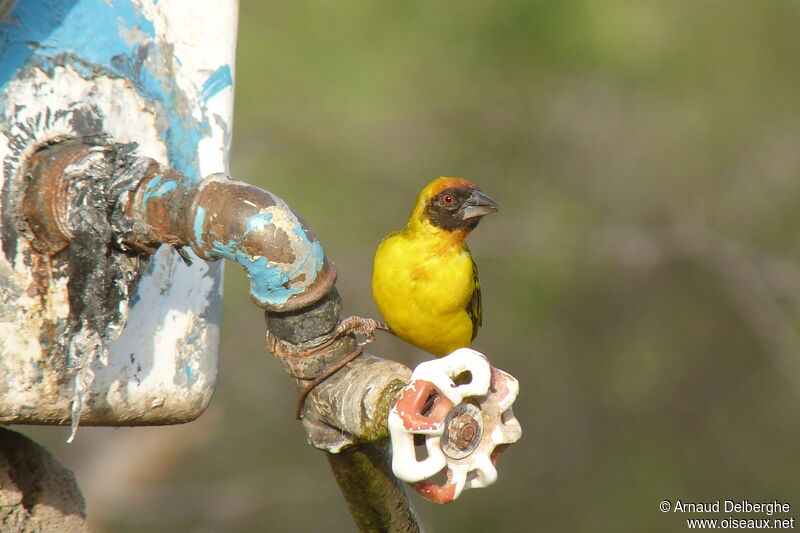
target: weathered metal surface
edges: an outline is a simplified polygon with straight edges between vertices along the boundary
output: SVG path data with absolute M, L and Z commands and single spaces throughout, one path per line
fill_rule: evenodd
M 244 267 L 250 281 L 250 296 L 256 304 L 268 310 L 286 312 L 307 306 L 323 297 L 334 285 L 336 276 L 334 267 L 327 259 L 316 236 L 304 220 L 279 197 L 252 185 L 232 180 L 221 174 L 209 176 L 200 182 L 185 179 L 175 172 L 150 164 L 124 209 L 134 224 L 128 239 L 134 247 L 146 249 L 163 242 L 190 247 L 198 257 L 208 260 L 228 259 Z
M 298 389 L 302 390 L 332 369 L 338 369 L 326 379 L 312 388 L 304 403 L 303 424 L 309 443 L 326 452 L 335 476 L 346 499 L 352 516 L 360 531 L 396 531 L 419 532 L 419 526 L 404 488 L 391 472 L 389 455 L 387 418 L 392 404 L 410 376 L 410 369 L 396 362 L 365 354 L 350 359 L 350 355 L 362 353 L 352 334 L 343 334 L 338 326 L 349 322 L 340 320 L 342 305 L 341 299 L 335 288 L 321 299 L 304 308 L 289 312 L 267 312 L 267 344 L 293 378 Z
M 50 255 L 58 253 L 68 245 L 72 234 L 69 225 L 70 192 L 69 187 L 71 180 L 67 178 L 67 167 L 71 167 L 90 157 L 91 147 L 83 143 L 61 143 L 34 153 L 27 164 L 25 180 L 25 191 L 23 199 L 23 218 L 32 235 L 31 244 L 36 252 Z M 85 177 L 84 172 L 73 173 L 77 181 Z
M 0 423 L 67 423 L 78 418 L 85 424 L 150 424 L 186 422 L 200 415 L 210 399 L 216 382 L 219 316 L 221 304 L 221 264 L 197 260 L 187 265 L 171 247 L 163 246 L 148 260 L 115 250 L 116 228 L 102 208 L 109 194 L 121 191 L 80 178 L 60 190 L 43 188 L 38 198 L 52 197 L 46 214 L 33 189 L 25 206 L 25 162 L 42 146 L 71 138 L 101 135 L 118 143 L 137 143 L 139 153 L 192 179 L 226 170 L 231 129 L 237 2 L 233 0 L 208 0 L 200 10 L 192 0 L 163 2 L 144 0 L 28 0 L 18 3 L 0 25 L 0 280 Z M 68 188 L 79 189 L 88 212 L 88 221 L 74 214 L 59 220 L 60 206 L 75 200 Z M 37 228 L 35 212 L 52 218 Z M 81 174 L 81 169 L 66 164 L 63 170 Z M 108 153 L 95 153 L 99 166 Z
M 116 171 L 121 152 L 127 154 L 127 147 L 93 146 L 73 141 L 41 149 L 32 155 L 26 165 L 22 216 L 18 221 L 18 230 L 30 241 L 33 248 L 31 258 L 41 266 L 39 273 L 40 295 L 51 278 L 65 278 L 69 307 L 68 319 L 53 323 L 46 337 L 40 337 L 41 348 L 47 353 L 51 368 L 72 378 L 74 389 L 71 407 L 71 418 L 74 425 L 79 421 L 95 375 L 93 364 L 97 361 L 108 364 L 108 343 L 117 337 L 125 323 L 127 307 L 146 264 L 140 257 L 123 253 L 115 247 L 115 233 L 111 218 L 118 196 L 133 185 L 118 178 Z M 46 308 L 49 303 L 47 297 L 42 296 L 42 306 Z

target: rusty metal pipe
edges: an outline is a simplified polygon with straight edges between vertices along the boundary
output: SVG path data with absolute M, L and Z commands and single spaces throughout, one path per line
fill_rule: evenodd
M 69 243 L 72 233 L 69 223 L 69 190 L 70 180 L 66 179 L 66 169 L 74 164 L 78 164 L 92 157 L 91 147 L 81 143 L 63 143 L 39 150 L 32 156 L 27 169 L 29 180 L 23 202 L 23 214 L 36 238 L 31 241 L 36 252 L 54 254 L 64 249 Z
M 326 257 L 316 236 L 305 221 L 280 198 L 255 186 L 232 180 L 221 174 L 212 175 L 201 181 L 191 180 L 177 173 L 159 166 L 151 166 L 124 209 L 139 230 L 132 237 L 140 243 L 168 243 L 178 246 L 189 246 L 200 258 L 211 260 L 226 258 L 239 264 L 247 271 L 250 281 L 250 296 L 256 304 L 268 310 L 285 312 L 304 307 L 321 298 L 332 288 L 336 276 L 334 267 Z
M 251 297 L 257 305 L 271 311 L 285 312 L 305 307 L 321 298 L 333 287 L 336 277 L 335 267 L 325 256 L 317 237 L 304 220 L 280 198 L 257 187 L 216 174 L 201 180 L 194 180 L 170 169 L 149 158 L 133 154 L 131 145 L 94 142 L 69 141 L 44 148 L 32 156 L 29 168 L 29 181 L 24 201 L 24 214 L 38 252 L 54 254 L 66 247 L 70 238 L 70 217 L 81 205 L 72 205 L 66 191 L 70 184 L 88 172 L 105 173 L 112 210 L 109 217 L 118 243 L 123 249 L 152 254 L 161 243 L 191 248 L 198 257 L 208 260 L 228 259 L 241 265 L 249 275 Z
M 410 377 L 411 371 L 399 363 L 364 354 L 351 361 L 311 391 L 305 403 L 303 423 L 309 443 L 325 452 L 333 472 L 359 531 L 389 531 L 419 533 L 420 527 L 404 485 L 392 474 L 389 448 L 387 417 L 392 404 Z M 325 297 L 308 307 L 288 313 L 267 312 L 268 337 L 275 337 L 289 353 L 277 354 L 299 390 L 359 348 L 352 334 L 336 338 L 335 330 L 340 322 L 342 302 L 336 289 L 332 289 Z

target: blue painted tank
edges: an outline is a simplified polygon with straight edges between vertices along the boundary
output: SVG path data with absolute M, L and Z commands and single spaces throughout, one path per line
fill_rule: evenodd
M 17 3 L 0 25 L 0 239 L 0 423 L 71 423 L 121 425 L 180 423 L 197 418 L 207 406 L 216 384 L 221 297 L 222 262 L 183 261 L 171 247 L 161 246 L 133 285 L 124 279 L 105 280 L 117 298 L 103 303 L 111 308 L 104 323 L 85 319 L 71 280 L 80 273 L 62 267 L 57 256 L 36 254 L 20 205 L 25 186 L 25 162 L 39 147 L 65 139 L 98 136 L 120 143 L 138 143 L 138 152 L 192 179 L 227 171 L 232 122 L 234 63 L 238 3 L 234 0 L 205 0 L 201 9 L 192 0 L 25 0 Z

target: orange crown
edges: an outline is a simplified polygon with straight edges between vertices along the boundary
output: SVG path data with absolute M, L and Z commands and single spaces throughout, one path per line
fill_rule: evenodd
M 451 188 L 461 188 L 476 189 L 477 187 L 471 182 L 463 178 L 449 177 L 439 177 L 428 184 L 422 191 L 419 198 L 427 200 L 432 198 L 444 191 Z

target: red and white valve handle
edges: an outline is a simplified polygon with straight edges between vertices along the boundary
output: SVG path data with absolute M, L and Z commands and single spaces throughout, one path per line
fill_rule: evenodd
M 389 413 L 389 425 L 393 451 L 392 468 L 398 478 L 410 483 L 412 487 L 429 500 L 439 503 L 450 503 L 459 496 L 464 489 L 484 487 L 494 483 L 497 477 L 496 463 L 505 448 L 520 439 L 522 431 L 511 407 L 518 393 L 519 387 L 517 380 L 507 373 L 492 366 L 483 354 L 468 348 L 461 348 L 443 358 L 424 362 L 417 366 L 401 397 Z M 415 435 L 422 436 L 427 457 L 418 461 L 415 447 Z M 444 471 L 448 479 L 441 485 L 433 482 L 431 478 Z

